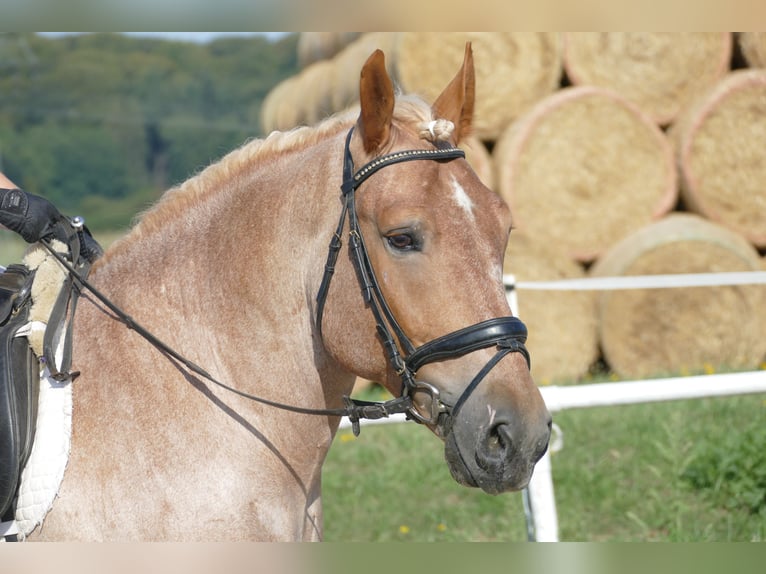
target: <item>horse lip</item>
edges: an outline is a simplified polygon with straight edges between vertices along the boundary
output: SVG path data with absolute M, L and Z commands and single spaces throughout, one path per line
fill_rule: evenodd
M 463 458 L 454 433 L 451 430 L 451 424 L 449 424 L 449 430 L 446 430 L 444 435 L 445 445 L 445 458 L 451 474 L 454 480 L 460 484 L 470 487 L 478 487 L 479 485 Z

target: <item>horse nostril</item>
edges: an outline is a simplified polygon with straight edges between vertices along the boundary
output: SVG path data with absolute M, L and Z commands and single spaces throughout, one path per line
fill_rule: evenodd
M 499 423 L 490 429 L 487 442 L 488 454 L 492 457 L 502 458 L 504 454 L 512 447 L 513 443 L 512 433 L 510 425 L 503 423 Z

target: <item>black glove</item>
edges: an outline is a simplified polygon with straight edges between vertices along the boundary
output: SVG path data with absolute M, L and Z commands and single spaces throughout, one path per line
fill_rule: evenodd
M 0 189 L 0 224 L 21 235 L 23 239 L 29 243 L 33 243 L 44 238 L 54 237 L 68 244 L 68 239 L 66 229 L 68 222 L 52 203 L 41 197 L 30 194 L 18 189 Z

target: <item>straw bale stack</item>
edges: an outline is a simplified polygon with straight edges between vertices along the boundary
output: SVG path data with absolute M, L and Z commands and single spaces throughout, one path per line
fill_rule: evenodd
M 599 336 L 605 360 L 616 373 L 627 378 L 633 378 L 684 372 L 699 372 L 713 368 L 757 368 L 766 353 L 766 339 L 763 335 L 766 304 L 766 296 L 760 285 L 739 286 L 621 290 L 600 292 L 597 305 Z M 627 237 L 612 248 L 589 272 L 594 276 L 617 276 L 740 271 L 759 271 L 762 265 L 756 249 L 739 235 L 723 227 L 689 213 L 676 213 Z
M 676 144 L 677 160 L 681 177 L 681 194 L 687 208 L 738 232 L 759 247 L 766 248 L 766 69 L 751 69 L 732 72 L 710 90 L 696 103 L 686 110 L 671 132 Z
M 442 33 L 406 32 L 401 35 L 396 58 L 398 77 L 405 92 L 419 93 L 428 101 L 434 101 L 462 64 L 466 41 L 472 41 L 476 73 L 476 100 L 474 134 L 485 142 L 495 140 L 512 121 L 537 101 L 553 92 L 559 85 L 562 70 L 559 35 L 552 33 L 485 32 L 481 33 Z
M 744 58 L 748 65 L 753 68 L 766 68 L 766 32 L 743 32 L 738 35 L 738 42 Z
M 347 45 L 358 37 L 360 33 L 354 32 L 300 32 L 297 44 L 297 49 L 298 63 L 302 68 L 318 61 L 332 58 L 334 56 Z
M 261 126 L 264 133 L 276 130 L 287 130 L 302 124 L 310 125 L 334 113 L 341 111 L 358 101 L 359 81 L 359 73 L 365 61 L 377 47 L 385 51 L 388 58 L 387 67 L 392 71 L 394 66 L 391 56 L 396 40 L 396 33 L 370 33 L 363 35 L 347 46 L 333 58 L 316 61 L 303 69 L 297 74 L 282 81 L 267 94 L 261 109 Z
M 612 91 L 596 87 L 584 86 L 563 89 L 542 101 L 510 127 L 496 144 L 493 153 L 497 190 L 511 207 L 516 227 L 534 238 L 544 238 L 580 261 L 591 261 L 621 238 L 666 214 L 677 202 L 676 174 L 671 147 L 666 137 L 653 121 L 636 107 Z
M 300 109 L 297 101 L 298 87 L 300 79 L 299 74 L 288 78 L 279 83 L 268 93 L 261 107 L 261 129 L 265 134 L 275 130 L 285 130 L 294 127 L 300 123 Z
M 698 93 L 717 81 L 727 72 L 731 56 L 733 40 L 730 33 L 624 33 L 568 33 L 564 35 L 564 65 L 567 75 L 574 85 L 595 85 L 612 89 L 636 104 L 647 113 L 659 124 L 668 124 Z
M 332 95 L 334 88 L 332 81 L 332 74 L 333 64 L 331 60 L 320 60 L 310 65 L 301 72 L 299 79 L 299 93 L 294 96 L 297 100 L 300 123 L 311 125 L 332 114 L 336 111 L 332 104 Z
M 518 290 L 519 317 L 526 323 L 529 332 L 527 344 L 531 356 L 532 374 L 538 384 L 576 381 L 584 377 L 599 357 L 595 311 L 595 293 L 590 291 L 548 291 Z M 515 231 L 511 235 L 504 262 L 504 272 L 513 274 L 518 281 L 552 281 L 560 279 L 579 278 L 585 275 L 583 269 L 564 252 L 542 241 L 534 241 L 529 237 Z
M 364 34 L 349 44 L 333 58 L 332 79 L 332 106 L 334 111 L 340 111 L 358 102 L 360 70 L 368 58 L 376 49 L 380 49 L 384 52 L 386 59 L 386 68 L 396 82 L 396 71 L 395 67 L 396 49 L 399 33 L 391 32 L 372 32 Z

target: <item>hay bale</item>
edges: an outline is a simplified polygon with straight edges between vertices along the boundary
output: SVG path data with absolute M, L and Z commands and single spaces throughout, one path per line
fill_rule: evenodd
M 261 129 L 264 134 L 275 130 L 284 131 L 296 126 L 300 123 L 299 108 L 295 99 L 297 93 L 298 75 L 287 78 L 276 85 L 267 95 L 261 107 Z
M 343 110 L 358 101 L 359 89 L 359 73 L 365 61 L 376 48 L 383 49 L 389 57 L 396 42 L 394 33 L 369 33 L 362 36 L 347 46 L 333 58 L 315 62 L 307 66 L 297 74 L 284 80 L 272 89 L 264 100 L 261 110 L 261 120 L 262 130 L 265 134 L 275 130 L 286 130 L 302 124 L 313 124 L 325 117 Z M 393 70 L 393 64 L 389 61 L 387 67 Z
M 622 237 L 661 217 L 674 207 L 677 201 L 676 176 L 671 147 L 665 136 L 652 120 L 636 107 L 612 91 L 595 87 L 575 87 L 564 89 L 540 102 L 506 131 L 493 149 L 497 190 L 511 207 L 516 227 L 534 238 L 544 238 L 580 261 L 591 261 Z
M 470 136 L 464 139 L 459 143 L 459 147 L 466 153 L 466 158 L 468 162 L 477 174 L 480 180 L 490 189 L 494 189 L 494 174 L 491 156 L 488 150 L 482 142 L 474 136 Z
M 300 123 L 308 125 L 314 124 L 335 112 L 332 103 L 332 96 L 334 88 L 332 81 L 332 71 L 333 65 L 330 60 L 320 60 L 307 67 L 299 73 L 296 84 L 293 89 L 297 91 L 294 95 Z
M 532 374 L 538 384 L 545 384 L 577 381 L 585 377 L 599 356 L 595 310 L 595 293 L 590 291 L 548 291 L 518 290 L 519 316 L 527 325 L 529 333 L 527 344 L 531 356 Z M 534 241 L 529 237 L 513 231 L 506 251 L 504 263 L 504 272 L 513 274 L 518 281 L 547 281 L 584 277 L 585 271 L 564 252 L 555 248 L 546 242 Z
M 386 68 L 396 82 L 395 65 L 394 67 L 396 46 L 399 33 L 391 32 L 374 32 L 363 34 L 348 45 L 333 58 L 333 67 L 331 72 L 333 89 L 332 98 L 333 111 L 341 111 L 359 101 L 359 74 L 365 62 L 376 49 L 381 49 L 386 57 Z
M 699 372 L 721 368 L 744 369 L 757 368 L 766 353 L 766 339 L 763 335 L 766 298 L 762 285 L 650 289 L 599 292 L 597 306 L 599 337 L 604 357 L 612 369 L 623 377 L 634 378 L 685 372 Z M 676 213 L 627 237 L 612 248 L 590 270 L 592 276 L 617 276 L 712 272 L 759 271 L 761 264 L 757 251 L 739 235 L 693 214 Z
M 561 75 L 561 54 L 559 36 L 554 33 L 487 32 L 477 33 L 441 33 L 407 32 L 402 34 L 398 47 L 396 65 L 397 73 L 404 91 L 419 93 L 428 101 L 433 101 L 461 66 L 466 41 L 472 41 L 476 75 L 476 98 L 474 134 L 485 142 L 495 140 L 512 121 L 537 101 L 551 93 L 558 87 Z
M 297 48 L 298 63 L 303 68 L 322 60 L 330 59 L 351 42 L 360 35 L 356 32 L 301 32 L 298 37 Z
M 764 158 L 766 147 L 766 69 L 736 71 L 729 74 L 683 114 L 670 132 L 676 143 L 677 160 L 681 177 L 681 195 L 687 208 L 742 234 L 759 247 L 766 247 L 766 162 Z
M 766 68 L 766 32 L 743 32 L 738 34 L 738 41 L 743 57 L 749 66 L 755 68 Z
M 668 124 L 698 93 L 717 81 L 728 71 L 733 42 L 731 33 L 714 32 L 708 33 L 603 33 L 568 33 L 564 35 L 564 65 L 567 75 L 574 85 L 594 85 L 612 89 L 640 107 L 659 124 Z

